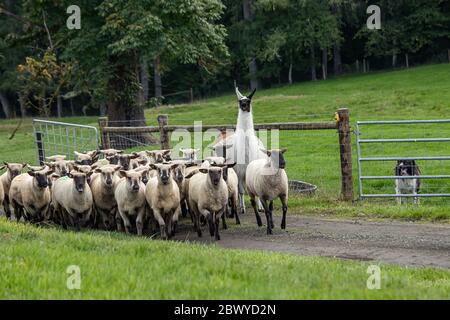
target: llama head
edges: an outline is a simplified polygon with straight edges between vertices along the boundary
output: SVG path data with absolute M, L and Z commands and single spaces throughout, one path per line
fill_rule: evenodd
M 245 96 L 241 94 L 238 88 L 236 86 L 236 94 L 238 99 L 239 107 L 242 111 L 246 112 L 250 112 L 251 108 L 251 100 L 256 90 L 256 88 L 251 92 L 249 96 Z

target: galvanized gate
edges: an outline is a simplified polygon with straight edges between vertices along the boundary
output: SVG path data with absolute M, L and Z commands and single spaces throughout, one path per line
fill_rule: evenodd
M 365 181 L 385 180 L 392 181 L 392 187 L 394 184 L 394 180 L 400 178 L 405 179 L 413 179 L 420 178 L 420 181 L 430 179 L 438 179 L 442 181 L 441 179 L 450 179 L 450 119 L 445 120 L 415 120 L 393 121 L 360 121 L 356 123 L 358 174 L 359 200 L 367 198 L 375 198 L 422 197 L 426 198 L 441 197 L 450 197 L 450 180 L 445 180 L 445 183 L 440 183 L 440 185 L 445 185 L 446 192 L 437 193 L 429 192 L 419 193 L 418 195 L 408 194 L 397 195 L 394 193 L 369 193 L 362 189 Z M 367 175 L 363 172 L 362 163 L 387 162 L 392 162 L 393 168 L 398 160 L 412 160 L 421 161 L 422 164 L 433 161 L 441 161 L 447 163 L 438 169 L 444 171 L 437 174 L 428 174 L 424 172 L 419 176 L 412 176 L 408 177 L 391 175 Z M 407 125 L 429 125 L 433 126 L 439 124 L 447 126 L 442 132 L 438 132 L 444 136 L 438 137 L 402 138 L 375 139 L 371 138 L 365 138 L 365 130 L 370 126 L 375 127 L 380 125 L 401 127 Z M 427 155 L 410 156 L 402 156 L 400 153 L 393 156 L 373 156 L 362 151 L 362 146 L 367 145 L 373 145 L 370 151 L 374 151 L 376 149 L 375 145 L 386 144 L 394 144 L 398 150 L 402 150 L 400 144 L 410 144 L 409 153 L 417 152 L 417 143 L 441 143 L 443 147 L 440 147 L 437 155 L 428 155 L 428 149 L 426 151 Z M 404 131 L 402 132 L 408 135 L 420 130 Z M 424 137 L 429 132 L 424 131 Z M 384 130 L 380 130 L 380 135 Z
M 95 150 L 99 149 L 100 141 L 99 133 L 97 128 L 93 126 L 43 120 L 33 119 L 33 123 L 34 135 L 37 153 L 37 160 L 38 164 L 42 164 L 46 157 L 57 154 L 66 155 L 68 159 L 74 159 L 74 151 L 83 152 L 89 150 Z

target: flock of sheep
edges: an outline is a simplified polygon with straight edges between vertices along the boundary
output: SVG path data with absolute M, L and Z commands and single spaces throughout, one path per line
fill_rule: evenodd
M 5 163 L 0 169 L 7 169 L 0 177 L 0 201 L 7 217 L 11 218 L 12 208 L 17 221 L 23 220 L 35 223 L 51 221 L 65 228 L 72 227 L 78 229 L 87 227 L 121 231 L 143 235 L 144 227 L 155 233 L 158 227 L 162 239 L 167 239 L 175 234 L 180 215 L 184 217 L 189 216 L 200 238 L 202 234 L 202 226 L 208 224 L 210 235 L 220 241 L 219 228 L 220 220 L 226 230 L 226 217 L 234 218 L 239 225 L 239 214 L 244 213 L 243 191 L 245 186 L 253 207 L 258 225 L 263 226 L 259 211 L 264 211 L 267 222 L 267 234 L 271 234 L 274 227 L 272 215 L 273 209 L 273 200 L 280 197 L 283 213 L 281 228 L 285 229 L 288 194 L 288 180 L 285 170 L 284 149 L 264 150 L 252 131 L 242 129 L 242 124 L 254 126 L 249 105 L 253 94 L 248 98 L 241 95 L 237 130 L 231 140 L 226 138 L 216 144 L 214 148 L 216 155 L 202 160 L 197 160 L 197 149 L 181 149 L 184 158 L 171 160 L 171 150 L 161 150 L 143 151 L 125 154 L 120 150 L 110 149 L 81 153 L 75 152 L 76 161 L 68 161 L 64 155 L 49 156 L 43 166 L 38 167 L 16 163 Z M 244 148 L 246 162 L 239 159 L 240 143 L 254 148 Z M 226 156 L 230 141 L 237 150 L 231 158 Z M 241 211 L 236 210 L 239 198 Z M 254 157 L 247 152 L 257 153 Z M 21 173 L 26 167 L 27 173 Z
M 224 157 L 209 157 L 202 161 L 196 160 L 195 149 L 182 149 L 185 159 L 171 160 L 169 150 L 143 151 L 125 155 L 119 150 L 110 149 L 83 153 L 76 153 L 77 161 L 67 161 L 64 156 L 50 156 L 44 166 L 38 167 L 15 163 L 4 163 L 5 172 L 0 176 L 0 199 L 7 217 L 11 217 L 11 206 L 17 221 L 23 220 L 35 223 L 51 221 L 64 227 L 73 227 L 78 230 L 82 227 L 88 227 L 137 233 L 141 236 L 146 225 L 152 232 L 159 226 L 161 238 L 166 239 L 175 234 L 176 226 L 180 216 L 190 216 L 197 234 L 202 236 L 201 225 L 208 223 L 210 235 L 219 240 L 219 223 L 220 219 L 226 229 L 226 216 L 236 218 L 236 224 L 240 223 L 237 209 L 238 191 L 238 176 L 232 168 L 235 164 L 227 164 Z M 267 151 L 266 159 L 254 160 L 247 168 L 247 187 L 256 216 L 258 225 L 262 224 L 256 204 L 255 196 L 271 201 L 268 205 L 262 201 L 266 213 L 268 234 L 273 228 L 272 214 L 273 204 L 272 200 L 287 193 L 287 178 L 284 168 L 283 150 Z M 268 175 L 261 171 L 276 167 L 276 175 Z M 285 210 L 281 227 L 285 228 Z M 282 198 L 284 210 L 286 198 Z M 21 173 L 24 168 L 29 170 L 25 173 Z

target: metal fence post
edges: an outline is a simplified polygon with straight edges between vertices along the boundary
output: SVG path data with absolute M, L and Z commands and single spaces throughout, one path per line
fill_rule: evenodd
M 43 164 L 45 160 L 44 143 L 42 137 L 43 139 L 43 135 L 42 132 L 36 131 L 35 132 L 35 143 L 36 143 L 38 163 L 39 165 L 43 165 Z
M 158 115 L 157 119 L 159 124 L 160 133 L 160 137 L 161 149 L 170 149 L 169 133 L 166 127 L 168 124 L 168 117 L 167 113 L 162 115 Z
M 337 111 L 338 117 L 338 124 L 337 122 L 339 136 L 340 152 L 341 169 L 342 179 L 342 184 L 341 193 L 343 200 L 348 201 L 354 201 L 354 191 L 352 171 L 352 159 L 351 140 L 351 136 L 349 118 L 349 110 L 346 108 L 342 108 Z

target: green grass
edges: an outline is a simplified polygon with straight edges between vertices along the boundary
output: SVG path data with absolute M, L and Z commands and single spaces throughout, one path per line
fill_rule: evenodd
M 350 107 L 352 126 L 359 120 L 428 119 L 450 118 L 450 63 L 420 67 L 407 70 L 345 76 L 325 81 L 309 82 L 256 92 L 253 103 L 255 123 L 293 121 L 332 121 L 336 110 L 342 106 Z M 339 149 L 336 132 L 329 131 L 281 131 L 280 136 L 280 146 L 289 148 L 286 157 L 289 178 L 309 182 L 318 186 L 317 195 L 311 199 L 292 197 L 290 201 L 291 214 L 322 214 L 344 216 L 384 217 L 415 220 L 434 220 L 450 219 L 450 199 L 423 199 L 420 207 L 410 206 L 400 208 L 390 199 L 364 201 L 358 205 L 339 202 L 340 183 L 340 170 Z M 235 124 L 238 110 L 234 93 L 188 105 L 155 108 L 146 110 L 148 125 L 156 125 L 156 115 L 163 113 L 169 114 L 169 124 L 191 124 L 200 120 L 205 124 Z M 12 141 L 8 139 L 18 120 L 0 121 L 0 160 L 35 162 L 36 156 L 30 119 L 26 119 Z M 450 125 L 421 125 L 417 126 L 380 126 L 364 128 L 363 138 L 450 137 Z M 362 151 L 364 155 L 387 156 L 450 155 L 450 143 L 428 143 L 412 145 L 390 144 L 363 146 Z M 392 175 L 395 162 L 364 163 L 362 168 L 365 175 Z M 420 165 L 423 174 L 449 174 L 449 161 L 421 161 Z M 421 192 L 450 193 L 450 180 L 423 180 Z M 380 180 L 364 183 L 364 190 L 368 193 L 394 193 L 393 181 Z M 75 123 L 97 125 L 97 117 L 69 118 L 61 120 Z M 355 191 L 357 197 L 357 173 L 355 136 L 353 135 L 353 147 Z M 205 138 L 204 147 L 213 140 Z M 194 141 L 183 141 L 188 146 Z M 179 142 L 172 141 L 172 147 Z M 205 155 L 210 154 L 205 147 Z M 267 141 L 270 146 L 270 133 Z
M 370 290 L 366 288 L 368 263 L 355 262 L 315 257 L 303 257 L 259 251 L 249 251 L 222 249 L 218 247 L 177 242 L 165 242 L 125 236 L 121 234 L 89 231 L 77 233 L 8 222 L 0 217 L 0 267 L 0 299 L 96 299 L 133 298 L 148 299 L 365 299 L 450 299 L 450 274 L 447 270 L 405 268 L 381 264 L 381 290 Z M 81 290 L 68 290 L 66 284 L 69 276 L 66 272 L 68 265 L 79 265 L 81 273 Z

